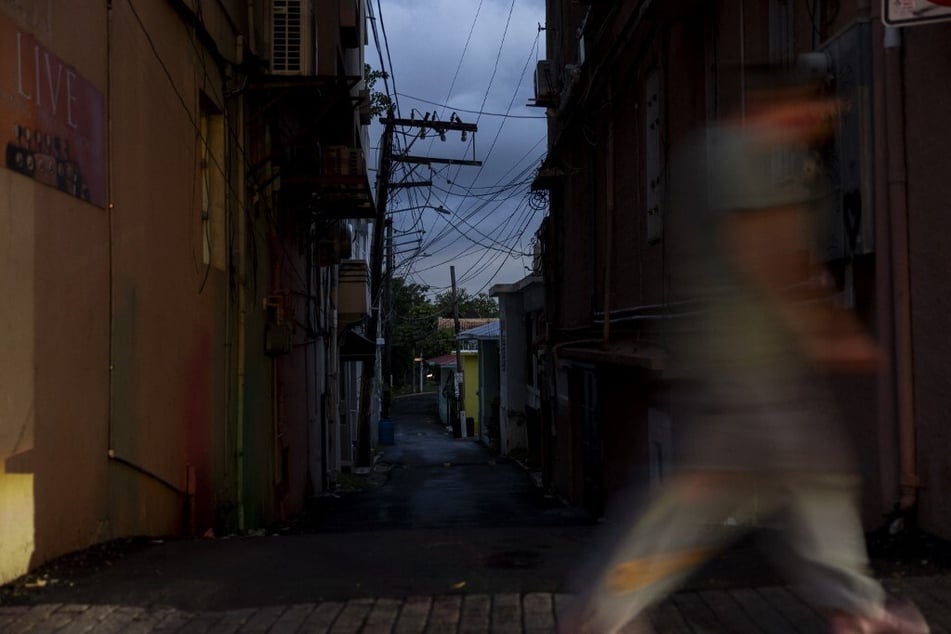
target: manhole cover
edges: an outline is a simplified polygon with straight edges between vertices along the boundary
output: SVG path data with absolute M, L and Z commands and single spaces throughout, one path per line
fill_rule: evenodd
M 538 553 L 533 551 L 505 551 L 488 555 L 484 561 L 485 566 L 490 568 L 505 569 L 529 569 L 537 567 L 539 562 L 540 557 Z

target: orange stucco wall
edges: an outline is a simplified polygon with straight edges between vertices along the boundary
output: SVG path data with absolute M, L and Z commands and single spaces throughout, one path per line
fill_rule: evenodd
M 6 298 L 0 309 L 0 327 L 4 332 L 0 354 L 0 583 L 54 556 L 117 536 L 201 531 L 211 526 L 235 459 L 228 452 L 225 399 L 228 346 L 225 341 L 228 293 L 223 271 L 222 240 L 210 239 L 201 215 L 198 120 L 201 90 L 211 103 L 221 102 L 223 81 L 215 64 L 168 3 L 136 3 L 137 17 L 128 3 L 115 3 L 110 17 L 104 3 L 89 1 L 66 7 L 58 3 L 2 4 L 0 14 L 4 26 L 51 55 L 53 72 L 46 83 L 25 84 L 17 65 L 3 62 L 0 95 L 13 116 L 35 119 L 39 127 L 56 94 L 61 111 L 70 98 L 70 82 L 79 82 L 102 99 L 95 119 L 110 135 L 86 173 L 101 169 L 111 184 L 107 199 L 88 202 L 0 165 L 0 293 Z M 221 41 L 222 50 L 234 51 L 234 42 Z M 214 256 L 208 266 L 206 239 Z
M 4 333 L 0 347 L 0 581 L 6 580 L 51 557 L 101 539 L 109 532 L 105 507 L 107 395 L 108 391 L 108 217 L 103 209 L 7 169 L 0 169 L 0 292 L 5 299 L 0 309 L 0 326 Z M 0 11 L 0 18 L 18 32 L 34 37 L 56 56 L 65 63 L 100 91 L 105 83 L 105 57 L 88 42 L 105 40 L 105 8 L 97 4 L 82 12 L 59 13 L 47 2 Z M 0 89 L 9 97 L 10 76 L 0 79 Z M 35 107 L 52 107 L 48 99 Z

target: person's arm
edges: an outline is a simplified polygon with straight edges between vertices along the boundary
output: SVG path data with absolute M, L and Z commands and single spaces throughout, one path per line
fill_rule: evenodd
M 727 250 L 735 265 L 748 282 L 777 312 L 783 322 L 798 338 L 806 356 L 826 370 L 841 372 L 874 371 L 879 365 L 879 352 L 874 342 L 851 312 L 834 307 L 823 301 L 810 301 L 789 291 L 789 287 L 810 279 L 817 279 L 821 272 L 808 258 L 808 219 L 806 210 L 797 206 L 727 212 L 724 219 L 724 238 Z

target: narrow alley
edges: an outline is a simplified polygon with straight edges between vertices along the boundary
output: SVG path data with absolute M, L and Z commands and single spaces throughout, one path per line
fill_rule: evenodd
M 305 515 L 250 536 L 197 539 L 144 539 L 115 542 L 62 558 L 4 587 L 0 593 L 0 632 L 555 632 L 557 613 L 570 602 L 571 581 L 604 528 L 585 514 L 542 492 L 527 471 L 513 461 L 498 457 L 475 440 L 455 438 L 438 423 L 431 394 L 394 400 L 395 444 L 386 446 L 364 485 L 321 497 Z M 689 586 L 651 613 L 655 632 L 824 632 L 823 621 L 794 588 L 781 586 L 748 543 L 741 545 L 703 571 Z M 896 594 L 913 597 L 941 633 L 951 629 L 951 578 L 938 567 L 919 566 L 913 570 L 894 568 L 886 585 Z

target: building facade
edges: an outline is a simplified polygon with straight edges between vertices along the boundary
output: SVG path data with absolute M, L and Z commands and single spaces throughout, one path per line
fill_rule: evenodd
M 787 0 L 720 2 L 632 0 L 614 3 L 548 1 L 546 30 L 548 54 L 536 71 L 536 102 L 549 116 L 549 153 L 533 185 L 549 194 L 550 214 L 540 230 L 546 285 L 548 371 L 544 399 L 554 405 L 542 431 L 551 440 L 552 485 L 564 496 L 597 511 L 613 490 L 663 479 L 677 442 L 678 426 L 663 384 L 667 351 L 664 319 L 684 297 L 678 282 L 678 261 L 668 240 L 671 195 L 689 184 L 670 166 L 674 148 L 697 129 L 744 111 L 747 89 L 757 67 L 794 64 L 801 54 L 819 53 L 827 66 L 831 90 L 848 105 L 838 117 L 834 145 L 822 162 L 834 185 L 832 210 L 820 220 L 819 256 L 834 276 L 840 305 L 852 311 L 876 337 L 887 363 L 879 374 L 843 379 L 838 392 L 858 450 L 864 487 L 864 517 L 867 527 L 877 527 L 897 510 L 937 535 L 951 536 L 951 514 L 941 500 L 951 488 L 946 457 L 951 439 L 946 423 L 951 375 L 944 366 L 950 342 L 940 334 L 948 313 L 939 279 L 950 265 L 941 251 L 950 183 L 929 166 L 943 161 L 950 134 L 932 123 L 951 95 L 951 74 L 927 61 L 949 54 L 951 23 L 942 22 L 887 28 L 882 19 L 883 3 L 855 0 L 833 3 Z
M 529 463 L 547 475 L 551 472 L 542 461 L 549 453 L 541 446 L 551 438 L 541 433 L 542 412 L 541 385 L 542 356 L 543 351 L 541 325 L 544 306 L 544 285 L 541 276 L 530 275 L 515 283 L 493 285 L 489 294 L 498 298 L 500 311 L 500 345 L 499 354 L 500 376 L 499 401 L 499 450 L 504 456 L 514 449 L 526 452 Z
M 199 3 L 189 0 L 157 2 L 0 3 L 0 121 L 5 134 L 5 161 L 0 171 L 0 287 L 7 300 L 0 313 L 5 332 L 0 379 L 0 583 L 58 555 L 113 538 L 134 535 L 226 534 L 264 525 L 304 509 L 305 499 L 331 485 L 341 465 L 343 369 L 368 357 L 343 348 L 343 329 L 359 330 L 368 309 L 366 246 L 374 208 L 363 157 L 369 115 L 363 81 L 364 5 L 358 0 Z

